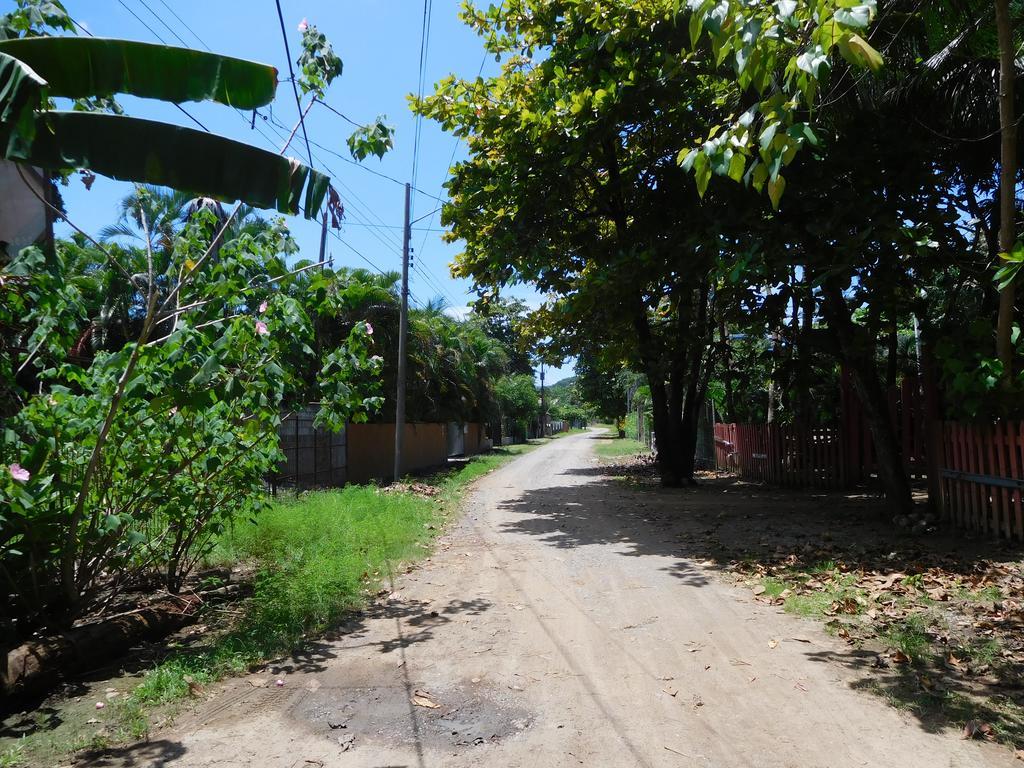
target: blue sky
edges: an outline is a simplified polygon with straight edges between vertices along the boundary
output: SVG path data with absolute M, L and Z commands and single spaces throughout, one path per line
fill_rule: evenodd
M 417 88 L 423 4 L 417 0 L 281 0 L 293 61 L 301 38 L 296 26 L 305 18 L 326 34 L 344 63 L 344 75 L 333 83 L 325 100 L 334 108 L 362 124 L 383 113 L 396 129 L 394 150 L 380 160 L 369 158 L 361 168 L 337 156 L 349 157 L 345 142 L 353 126 L 317 104 L 305 119 L 313 149 L 315 166 L 330 174 L 345 203 L 347 218 L 339 239 L 329 238 L 328 247 L 337 265 L 368 266 L 367 260 L 383 270 L 399 270 L 403 193 L 401 184 L 370 173 L 368 168 L 403 182 L 411 179 L 415 121 L 405 98 Z M 274 0 L 63 0 L 71 16 L 96 36 L 124 38 L 202 48 L 271 64 L 286 78 L 288 69 Z M 498 65 L 484 53 L 477 36 L 457 18 L 458 0 L 439 0 L 433 3 L 427 59 L 427 89 L 449 73 L 472 78 L 480 69 L 493 74 Z M 461 247 L 441 241 L 439 213 L 421 220 L 412 235 L 417 269 L 411 273 L 410 290 L 419 304 L 438 296 L 458 310 L 473 299 L 468 281 L 451 279 L 448 266 Z M 252 131 L 250 113 L 243 115 L 225 106 L 201 103 L 182 106 L 213 132 L 277 151 L 299 116 L 289 84 L 282 81 L 272 108 L 263 108 Z M 415 195 L 413 219 L 437 209 L 451 159 L 464 157 L 464 146 L 429 120 L 423 122 L 416 187 L 427 194 Z M 88 192 L 77 179 L 62 191 L 70 218 L 91 234 L 116 218 L 118 201 L 129 191 L 130 185 L 100 177 Z M 196 127 L 171 105 L 123 97 L 119 99 L 129 114 Z M 319 225 L 296 216 L 288 222 L 302 250 L 300 257 L 315 259 L 319 245 Z M 519 286 L 505 292 L 536 305 L 540 299 L 531 289 Z M 560 370 L 548 370 L 548 383 L 572 374 L 571 364 Z M 305 148 L 298 135 L 288 153 L 305 160 Z M 15 4 L 10 0 L 0 0 L 2 12 Z

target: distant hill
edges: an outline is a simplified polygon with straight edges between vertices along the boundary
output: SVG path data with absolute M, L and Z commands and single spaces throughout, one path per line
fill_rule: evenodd
M 545 385 L 546 393 L 553 398 L 564 398 L 572 393 L 577 378 L 573 376 L 561 380 L 551 385 Z

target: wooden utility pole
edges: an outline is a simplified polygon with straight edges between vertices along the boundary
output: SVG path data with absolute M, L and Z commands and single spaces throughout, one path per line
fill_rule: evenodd
M 1001 132 L 1001 152 L 999 197 L 1000 225 L 998 246 L 1000 253 L 1009 253 L 1013 250 L 1016 238 L 1015 229 L 1016 208 L 1015 203 L 1017 163 L 1017 126 L 1015 112 L 1014 84 L 1016 75 L 1015 51 L 1009 0 L 995 0 L 1000 64 L 999 109 Z M 1000 291 L 996 340 L 997 356 L 1003 365 L 1002 380 L 1004 386 L 1009 386 L 1013 376 L 1014 349 L 1011 339 L 1016 295 L 1016 286 L 1011 282 Z
M 405 194 L 403 241 L 403 254 L 398 354 L 396 407 L 395 414 L 395 437 L 394 482 L 401 480 L 405 418 L 406 392 L 406 342 L 408 322 L 408 298 L 409 294 L 408 281 L 411 233 L 410 214 L 411 186 L 405 183 Z

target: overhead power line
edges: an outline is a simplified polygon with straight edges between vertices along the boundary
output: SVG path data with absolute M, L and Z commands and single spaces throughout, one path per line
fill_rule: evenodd
M 295 77 L 284 19 L 282 10 L 280 0 L 275 0 L 276 7 L 282 36 L 291 83 L 301 126 L 307 150 L 310 166 L 312 169 L 313 163 L 313 158 L 306 129 L 305 120 L 305 114 L 302 108 L 301 101 L 298 90 L 298 85 Z
M 421 33 L 417 85 L 417 101 L 421 100 L 424 92 L 429 48 L 432 11 L 432 0 L 424 0 Z M 418 181 L 418 167 L 422 128 L 422 114 L 417 114 L 415 120 L 413 155 L 411 178 L 411 187 L 416 188 Z M 410 204 L 410 218 L 414 215 L 415 199 Z

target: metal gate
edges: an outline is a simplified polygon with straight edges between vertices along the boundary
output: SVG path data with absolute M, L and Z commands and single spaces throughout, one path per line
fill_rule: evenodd
M 284 459 L 270 479 L 272 490 L 282 487 L 301 489 L 343 486 L 347 479 L 347 438 L 346 431 L 335 432 L 313 426 L 318 409 L 313 406 L 291 414 L 283 419 L 277 431 Z

